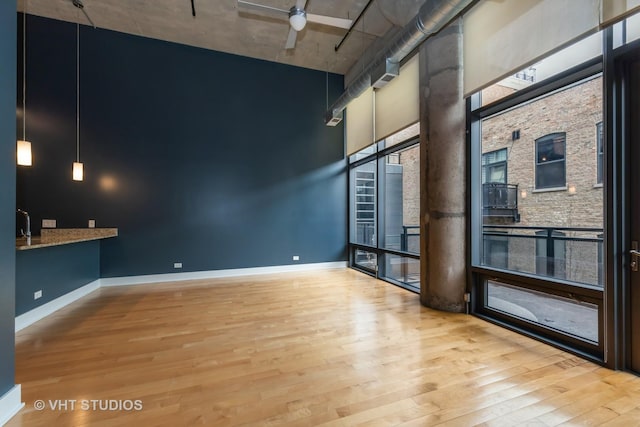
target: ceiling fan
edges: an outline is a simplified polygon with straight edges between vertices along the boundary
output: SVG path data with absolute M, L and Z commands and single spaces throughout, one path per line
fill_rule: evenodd
M 352 20 L 348 19 L 332 17 L 307 13 L 305 9 L 307 0 L 296 0 L 296 4 L 288 10 L 250 2 L 242 0 L 238 0 L 238 6 L 246 8 L 275 13 L 283 17 L 287 15 L 290 25 L 290 29 L 287 40 L 285 45 L 285 49 L 293 49 L 296 43 L 297 33 L 305 28 L 307 22 L 311 22 L 339 28 L 347 29 L 351 28 Z

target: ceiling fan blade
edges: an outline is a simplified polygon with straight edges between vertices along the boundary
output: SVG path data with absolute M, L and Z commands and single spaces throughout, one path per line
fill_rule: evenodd
M 303 10 L 304 10 L 306 6 L 307 0 L 297 0 L 296 3 L 296 8 Z
M 285 49 L 289 50 L 290 49 L 294 49 L 296 44 L 297 35 L 297 31 L 290 27 L 288 37 L 286 42 Z
M 348 29 L 351 27 L 353 21 L 349 19 L 331 17 L 327 16 L 307 13 L 307 21 L 335 27 L 339 28 Z
M 240 6 L 244 8 L 270 12 L 289 15 L 289 11 L 287 10 L 277 8 L 260 4 L 250 2 L 242 0 L 237 1 L 238 6 Z

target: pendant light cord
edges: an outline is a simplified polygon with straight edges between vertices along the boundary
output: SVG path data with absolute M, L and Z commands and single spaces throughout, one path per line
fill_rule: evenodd
M 79 54 L 80 43 L 79 38 L 79 23 L 76 24 L 77 29 L 76 34 L 76 84 L 76 146 L 76 161 L 80 163 L 79 148 L 79 129 L 80 119 L 79 115 L 80 109 L 79 81 L 80 77 L 79 72 L 80 71 Z
M 326 107 L 327 111 L 329 107 L 329 85 L 329 73 L 328 68 L 327 66 L 326 77 Z
M 27 0 L 24 0 L 23 15 L 23 52 L 23 85 L 22 89 L 23 113 L 23 140 L 27 141 L 26 140 L 26 20 Z

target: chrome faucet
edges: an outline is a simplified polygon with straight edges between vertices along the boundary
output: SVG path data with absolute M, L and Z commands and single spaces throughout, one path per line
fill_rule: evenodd
M 29 214 L 25 211 L 17 208 L 17 212 L 20 213 L 25 216 L 26 224 L 26 232 L 22 229 L 21 228 L 21 233 L 23 237 L 26 237 L 26 243 L 27 245 L 31 245 L 31 223 Z

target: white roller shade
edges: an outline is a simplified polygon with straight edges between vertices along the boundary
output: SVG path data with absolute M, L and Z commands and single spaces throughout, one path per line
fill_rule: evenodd
M 374 107 L 373 94 L 373 89 L 369 88 L 357 98 L 353 100 L 347 105 L 346 112 L 346 129 L 347 151 L 347 156 L 353 154 L 374 143 L 374 130 L 373 121 L 374 117 L 373 112 Z
M 640 0 L 602 0 L 602 22 L 605 26 L 620 20 L 633 13 L 640 11 Z
M 417 54 L 401 67 L 399 75 L 381 89 L 376 90 L 375 97 L 375 139 L 380 140 L 418 121 L 419 119 L 419 66 L 418 55 Z
M 469 95 L 518 71 L 547 55 L 592 32 L 597 31 L 600 21 L 600 0 L 482 0 L 464 16 L 464 95 Z

